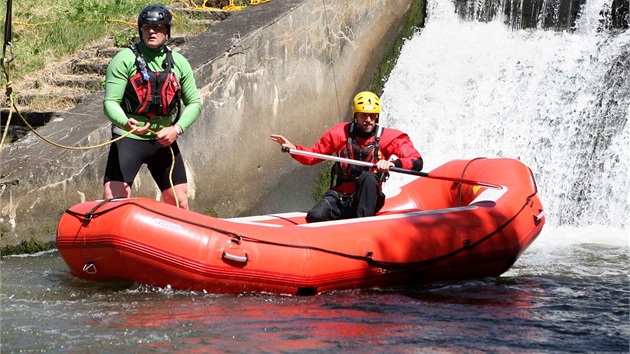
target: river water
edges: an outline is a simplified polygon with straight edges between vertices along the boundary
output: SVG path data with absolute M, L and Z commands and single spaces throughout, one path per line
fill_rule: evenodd
M 106 285 L 79 280 L 68 274 L 67 267 L 56 252 L 33 256 L 6 258 L 2 260 L 2 352 L 201 352 L 364 352 L 401 353 L 434 352 L 599 352 L 628 352 L 630 335 L 628 306 L 629 268 L 627 233 L 601 227 L 547 229 L 507 274 L 500 277 L 468 281 L 430 284 L 410 289 L 347 291 L 309 297 L 285 297 L 266 295 L 219 295 L 151 288 L 126 284 Z
M 133 284 L 98 284 L 73 278 L 56 250 L 37 255 L 6 257 L 1 260 L 1 292 L 0 351 L 4 353 L 31 352 L 362 352 L 403 353 L 436 352 L 456 353 L 507 352 L 545 353 L 564 352 L 630 353 L 630 248 L 628 231 L 630 216 L 630 135 L 627 120 L 630 104 L 629 33 L 596 32 L 598 7 L 605 1 L 592 0 L 575 33 L 509 30 L 499 20 L 485 23 L 459 21 L 449 1 L 430 1 L 428 22 L 421 34 L 408 41 L 383 94 L 383 125 L 407 130 L 426 160 L 427 170 L 454 158 L 507 156 L 520 159 L 533 169 L 549 219 L 541 235 L 508 272 L 497 278 L 429 284 L 412 288 L 336 292 L 313 297 L 285 297 L 260 294 L 220 295 L 152 288 Z M 393 176 L 387 184 L 394 187 L 409 177 Z

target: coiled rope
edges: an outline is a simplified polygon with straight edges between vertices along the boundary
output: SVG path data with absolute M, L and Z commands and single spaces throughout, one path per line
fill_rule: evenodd
M 58 23 L 54 21 L 33 24 L 24 22 L 13 22 L 12 17 L 12 0 L 7 0 L 7 4 L 4 33 L 4 41 L 2 63 L 2 68 L 5 79 L 7 107 L 9 107 L 9 112 L 2 136 L 0 139 L 0 153 L 1 155 L 8 133 L 14 111 L 29 130 L 42 140 L 56 147 L 71 150 L 88 150 L 100 148 L 109 145 L 134 133 L 137 128 L 127 132 L 121 136 L 106 142 L 97 145 L 81 147 L 73 146 L 66 146 L 52 141 L 43 136 L 32 127 L 18 109 L 15 103 L 15 94 L 13 90 L 13 83 L 11 79 L 10 68 L 10 63 L 14 60 L 14 55 L 12 42 L 12 25 L 14 23 L 26 26 L 34 26 Z M 169 3 L 182 3 L 186 8 L 198 10 L 213 10 L 236 11 L 241 10 L 247 6 L 235 6 L 234 0 L 230 0 L 228 5 L 220 9 L 208 6 L 209 0 L 203 0 L 202 5 L 197 5 L 194 0 L 173 0 Z M 171 152 L 172 160 L 169 176 L 169 181 L 176 205 L 179 207 L 179 201 L 172 180 L 172 176 L 175 163 L 175 157 L 173 149 L 169 146 Z M 255 5 L 265 3 L 271 0 L 250 0 L 249 5 Z M 118 22 L 132 25 L 136 25 L 125 20 L 105 19 L 106 22 Z M 81 20 L 83 21 L 98 22 L 103 20 Z M 157 132 L 149 130 L 153 134 L 157 135 Z
M 63 145 L 50 140 L 39 133 L 28 122 L 19 111 L 14 102 L 14 95 L 12 92 L 9 96 L 10 86 L 10 82 L 7 78 L 7 97 L 9 97 L 10 105 L 11 109 L 10 109 L 4 133 L 0 142 L 0 154 L 2 153 L 3 143 L 5 141 L 12 116 L 13 111 L 15 111 L 30 131 L 44 141 L 56 147 L 69 150 L 88 150 L 100 148 L 116 142 L 134 133 L 139 127 L 134 128 L 131 130 L 118 137 L 97 145 L 80 147 Z M 172 178 L 175 162 L 175 155 L 172 146 L 168 146 L 171 153 L 172 160 L 169 175 L 169 182 L 175 201 L 177 207 L 179 207 L 179 201 L 173 183 Z M 150 133 L 157 135 L 157 132 L 149 129 Z M 3 69 L 5 67 L 3 59 Z
M 82 150 L 88 150 L 100 148 L 116 142 L 134 133 L 139 127 L 134 128 L 131 130 L 118 137 L 97 145 L 80 147 L 63 145 L 50 140 L 39 133 L 28 122 L 19 111 L 14 102 L 14 95 L 12 92 L 9 96 L 10 86 L 10 80 L 7 79 L 7 97 L 9 97 L 10 105 L 11 109 L 10 109 L 4 133 L 0 142 L 0 154 L 2 153 L 3 143 L 5 141 L 12 116 L 13 111 L 15 111 L 30 131 L 44 141 L 56 147 L 64 149 L 77 151 Z M 179 201 L 173 183 L 172 178 L 175 162 L 175 155 L 172 146 L 168 146 L 171 153 L 172 160 L 169 175 L 169 182 L 175 201 L 177 207 L 179 207 Z M 157 132 L 149 129 L 148 131 L 157 136 Z M 5 62 L 3 59 L 3 69 Z
M 0 155 L 9 130 L 11 119 L 15 111 L 19 117 L 29 130 L 45 142 L 57 147 L 70 150 L 87 150 L 100 148 L 113 143 L 128 136 L 138 129 L 137 127 L 127 132 L 119 137 L 97 145 L 84 147 L 70 146 L 66 146 L 52 141 L 43 136 L 32 127 L 20 112 L 15 103 L 15 94 L 13 90 L 13 84 L 10 73 L 10 63 L 14 60 L 13 46 L 11 42 L 12 38 L 12 0 L 7 0 L 7 10 L 5 23 L 2 65 L 2 69 L 5 77 L 6 85 L 6 96 L 10 109 L 4 131 L 0 140 Z M 175 162 L 175 157 L 173 149 L 169 146 L 172 158 L 171 168 L 169 174 L 169 180 L 177 208 L 179 206 L 179 201 L 173 183 L 172 178 Z M 150 130 L 149 131 L 157 136 L 157 132 Z M 10 59 L 6 56 L 10 53 Z

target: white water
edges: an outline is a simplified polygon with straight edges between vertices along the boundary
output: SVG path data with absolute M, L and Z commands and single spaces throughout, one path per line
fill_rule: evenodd
M 459 20 L 450 1 L 429 0 L 426 27 L 405 44 L 398 62 L 385 86 L 381 124 L 401 129 L 409 134 L 425 160 L 425 172 L 450 160 L 480 157 L 507 157 L 519 159 L 533 170 L 548 218 L 546 229 L 571 228 L 575 233 L 595 236 L 604 230 L 615 243 L 621 239 L 627 246 L 630 223 L 630 131 L 627 123 L 630 105 L 630 32 L 612 33 L 597 30 L 599 9 L 611 0 L 589 0 L 573 33 L 536 30 L 511 30 L 500 20 L 484 23 Z M 406 177 L 392 176 L 384 191 L 406 182 Z

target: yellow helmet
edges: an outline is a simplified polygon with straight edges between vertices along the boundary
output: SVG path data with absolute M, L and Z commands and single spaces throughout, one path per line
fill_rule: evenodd
M 352 111 L 352 120 L 355 121 L 355 114 L 359 112 L 364 113 L 373 113 L 380 114 L 380 101 L 379 97 L 375 94 L 369 91 L 364 91 L 359 93 L 354 97 Z

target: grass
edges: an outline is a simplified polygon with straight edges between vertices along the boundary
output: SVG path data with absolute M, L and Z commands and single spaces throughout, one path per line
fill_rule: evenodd
M 20 80 L 32 73 L 44 69 L 51 61 L 61 61 L 98 40 L 112 35 L 119 46 L 126 46 L 137 34 L 137 15 L 143 7 L 156 2 L 145 0 L 50 0 L 43 2 L 39 0 L 19 0 L 12 3 L 11 41 L 15 58 L 10 64 L 11 80 Z M 189 21 L 180 13 L 174 14 L 173 36 L 200 33 L 208 27 L 195 21 Z M 6 20 L 7 1 L 3 1 L 0 8 L 4 28 Z M 184 2 L 190 7 L 191 1 Z M 4 74 L 1 82 L 4 87 Z M 11 56 L 7 50 L 7 59 Z M 5 41 L 3 33 L 3 46 Z

